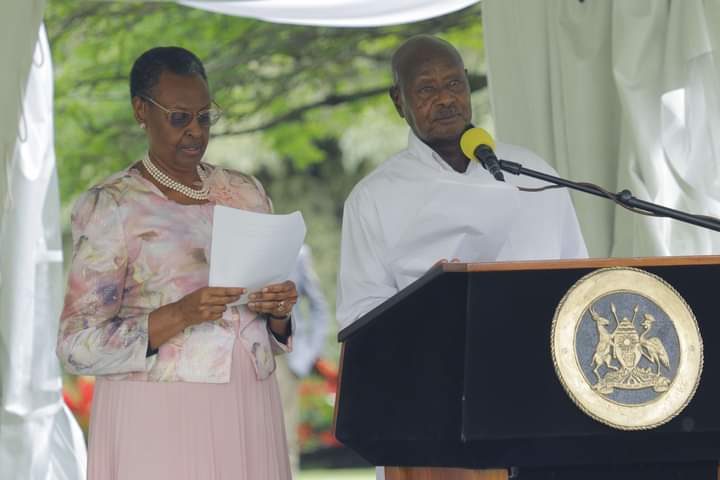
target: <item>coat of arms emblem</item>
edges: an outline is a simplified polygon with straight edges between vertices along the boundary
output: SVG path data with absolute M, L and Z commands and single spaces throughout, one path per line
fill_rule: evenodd
M 619 429 L 641 429 L 652 428 L 668 421 L 678 414 L 692 398 L 699 382 L 703 357 L 702 342 L 695 318 L 688 305 L 672 287 L 655 275 L 634 268 L 611 268 L 596 271 L 584 277 L 570 289 L 558 306 L 553 323 L 552 351 L 557 374 L 567 392 L 580 408 L 597 420 Z
M 594 366 L 593 371 L 597 379 L 594 389 L 605 394 L 612 393 L 615 388 L 636 390 L 651 387 L 656 392 L 668 391 L 670 380 L 660 372 L 661 367 L 670 369 L 670 358 L 662 341 L 658 336 L 650 337 L 652 327 L 656 320 L 651 313 L 643 313 L 642 332 L 639 332 L 635 322 L 639 309 L 639 304 L 634 305 L 632 319 L 625 317 L 619 318 L 614 303 L 610 303 L 616 327 L 611 333 L 608 329 L 611 321 L 596 312 L 591 305 L 589 312 L 597 327 L 598 341 L 592 361 Z M 601 377 L 598 371 L 604 364 L 610 371 Z M 644 369 L 640 364 L 643 358 L 652 365 Z

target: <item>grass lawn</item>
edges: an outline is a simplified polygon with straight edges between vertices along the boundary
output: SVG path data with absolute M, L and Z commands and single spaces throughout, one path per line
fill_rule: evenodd
M 301 470 L 299 475 L 295 480 L 375 480 L 375 470 L 372 468 L 363 468 L 361 469 L 336 469 L 314 470 Z

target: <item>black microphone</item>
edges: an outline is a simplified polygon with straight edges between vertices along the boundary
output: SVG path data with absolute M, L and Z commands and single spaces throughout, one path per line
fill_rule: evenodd
M 460 141 L 460 145 L 463 152 L 470 160 L 476 159 L 498 181 L 504 181 L 504 177 L 500 167 L 499 161 L 494 153 L 495 143 L 491 136 L 488 132 L 481 128 L 471 126 L 462 135 Z

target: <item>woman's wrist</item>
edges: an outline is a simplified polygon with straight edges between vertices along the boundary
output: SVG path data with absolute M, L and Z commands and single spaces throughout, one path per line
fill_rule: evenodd
M 167 309 L 166 311 L 170 316 L 176 322 L 177 326 L 181 331 L 185 329 L 190 326 L 190 322 L 188 322 L 184 314 L 179 300 L 164 306 L 159 309 Z
M 281 342 L 286 343 L 286 339 L 291 335 L 291 328 L 290 315 L 283 317 L 278 318 L 271 315 L 272 314 L 267 314 L 268 326 L 270 330 Z
M 159 349 L 162 344 L 189 326 L 189 323 L 186 321 L 178 302 L 168 304 L 164 305 L 150 312 L 148 316 L 148 348 L 147 355 L 150 356 Z

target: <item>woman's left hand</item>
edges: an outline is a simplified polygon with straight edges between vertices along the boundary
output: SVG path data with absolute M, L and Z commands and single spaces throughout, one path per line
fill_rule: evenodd
M 290 315 L 293 307 L 297 301 L 298 295 L 294 282 L 288 280 L 282 283 L 269 285 L 264 287 L 259 291 L 251 293 L 249 297 L 248 309 L 256 313 L 263 314 L 267 314 L 277 318 L 284 318 Z

